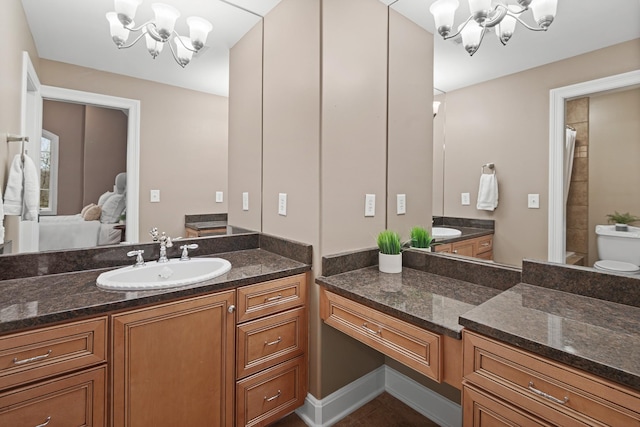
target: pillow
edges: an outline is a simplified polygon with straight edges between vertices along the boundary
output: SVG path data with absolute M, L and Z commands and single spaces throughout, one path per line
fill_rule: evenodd
M 84 207 L 81 211 L 81 215 L 84 219 L 84 216 L 87 210 L 92 207 L 95 206 L 97 206 L 93 203 L 90 204 Z
M 102 208 L 101 207 L 97 205 L 92 205 L 94 206 L 89 207 L 83 215 L 84 220 L 86 221 L 90 221 L 99 220 L 101 217 Z
M 102 207 L 102 212 L 100 218 L 100 223 L 117 223 L 119 220 L 119 218 L 126 206 L 126 198 L 124 194 L 112 194 L 104 203 Z
M 114 193 L 115 192 L 107 191 L 100 196 L 98 200 L 98 205 L 102 207 L 104 204 L 108 199 L 108 198 L 114 194 Z

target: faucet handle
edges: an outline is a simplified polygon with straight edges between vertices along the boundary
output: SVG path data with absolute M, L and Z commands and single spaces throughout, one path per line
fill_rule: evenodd
M 149 232 L 150 236 L 151 235 L 154 242 L 158 240 L 158 237 L 159 233 L 157 227 L 153 227 Z
M 135 250 L 127 252 L 127 256 L 130 257 L 136 256 L 136 263 L 133 267 L 141 266 L 145 264 L 145 262 L 142 255 L 144 252 L 144 250 Z
M 198 248 L 198 244 L 193 243 L 195 244 L 188 244 L 180 246 L 181 251 L 182 249 L 182 254 L 180 260 L 182 261 L 186 261 L 190 259 L 188 255 L 188 250 L 192 249 L 196 249 Z

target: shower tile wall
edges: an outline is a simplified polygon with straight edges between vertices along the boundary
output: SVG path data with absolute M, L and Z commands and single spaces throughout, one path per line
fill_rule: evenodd
M 589 177 L 588 168 L 589 124 L 589 98 L 585 97 L 566 102 L 565 117 L 566 124 L 577 130 L 575 145 L 572 173 L 567 205 L 566 232 L 566 250 L 576 254 L 567 259 L 567 263 L 578 265 L 585 265 L 588 258 L 588 181 Z

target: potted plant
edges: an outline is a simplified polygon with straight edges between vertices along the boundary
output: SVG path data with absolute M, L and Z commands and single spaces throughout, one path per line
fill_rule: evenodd
M 638 217 L 629 213 L 620 213 L 616 211 L 612 214 L 608 214 L 607 217 L 609 223 L 615 223 L 615 231 L 628 231 L 628 224 L 638 221 L 640 221 L 640 217 Z
M 400 273 L 402 270 L 402 265 L 401 242 L 399 234 L 390 230 L 384 230 L 378 234 L 377 242 L 379 251 L 379 271 L 386 273 Z
M 414 226 L 410 231 L 410 236 L 411 248 L 413 248 L 425 251 L 431 251 L 432 240 L 433 240 L 428 230 L 424 227 Z

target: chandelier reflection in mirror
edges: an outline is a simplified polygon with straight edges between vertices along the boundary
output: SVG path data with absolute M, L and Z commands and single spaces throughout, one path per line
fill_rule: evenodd
M 137 8 L 143 0 L 115 0 L 115 12 L 109 12 L 106 16 L 110 26 L 111 38 L 119 49 L 129 48 L 137 43 L 141 38 L 145 37 L 147 49 L 154 59 L 160 54 L 165 44 L 168 44 L 175 61 L 183 68 L 191 61 L 193 54 L 199 52 L 204 45 L 208 34 L 213 28 L 210 22 L 200 17 L 190 16 L 186 21 L 189 28 L 189 37 L 179 35 L 174 29 L 180 13 L 177 9 L 167 4 L 155 3 L 151 5 L 155 18 L 137 27 L 134 22 L 134 18 Z M 130 32 L 138 32 L 142 32 L 132 43 L 126 44 Z
M 496 34 L 502 44 L 506 44 L 512 36 L 518 22 L 527 29 L 534 31 L 546 31 L 555 18 L 557 6 L 557 0 L 516 0 L 517 4 L 506 4 L 500 1 L 484 0 L 468 0 L 471 15 L 458 28 L 456 34 L 450 34 L 453 26 L 455 12 L 459 5 L 459 0 L 437 0 L 430 7 L 430 12 L 434 15 L 436 30 L 446 40 L 461 36 L 464 47 L 471 56 L 477 51 L 484 38 L 485 33 L 491 28 L 496 27 Z M 523 21 L 520 16 L 530 9 L 538 26 L 534 28 Z

